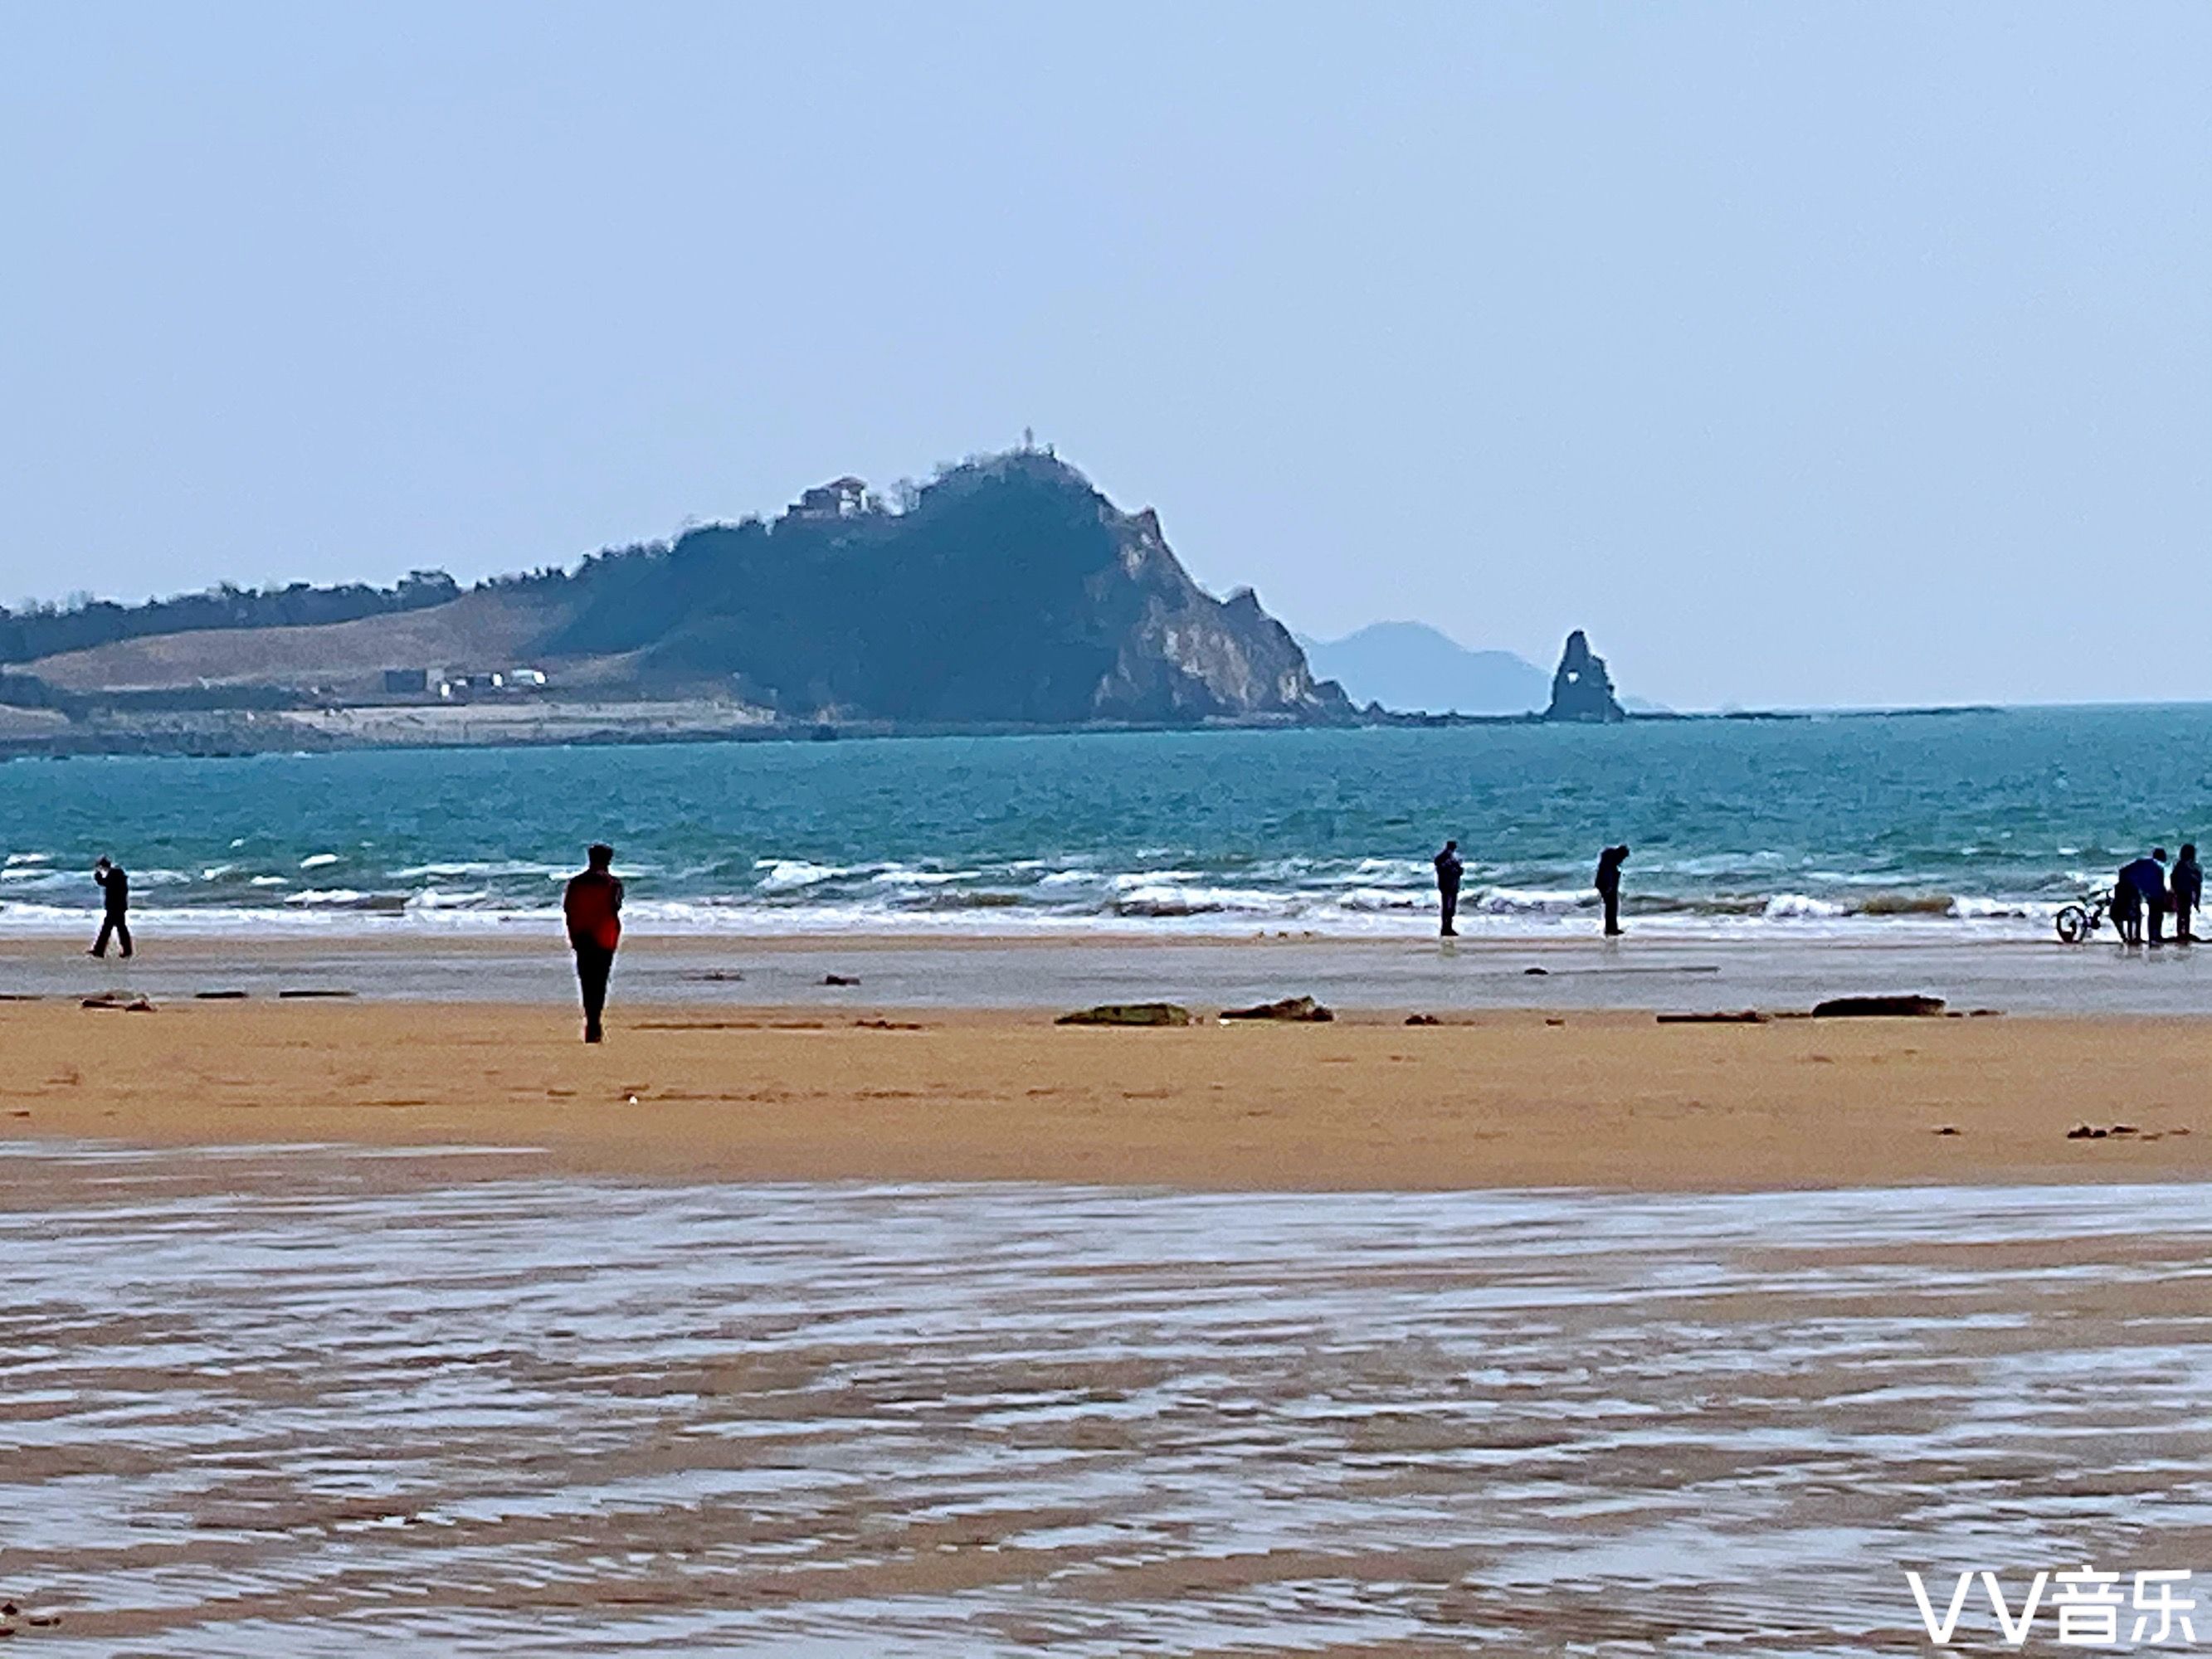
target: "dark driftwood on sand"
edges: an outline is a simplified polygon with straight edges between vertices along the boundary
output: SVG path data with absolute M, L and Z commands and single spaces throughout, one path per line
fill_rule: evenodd
M 1317 1003 L 1311 996 L 1299 996 L 1245 1008 L 1221 1011 L 1220 1018 L 1224 1020 L 1264 1020 L 1311 1023 L 1331 1022 L 1334 1017 L 1332 1010 Z
M 1925 1017 L 1942 1014 L 1946 1006 L 1945 999 L 1929 995 L 1912 994 L 1908 994 L 1855 995 L 1829 999 L 1816 1005 L 1812 1011 L 1814 1018 L 1864 1017 Z
M 1192 1018 L 1187 1008 L 1164 1001 L 1130 1004 L 1104 1004 L 1061 1015 L 1054 1022 L 1060 1025 L 1139 1026 L 1188 1026 Z

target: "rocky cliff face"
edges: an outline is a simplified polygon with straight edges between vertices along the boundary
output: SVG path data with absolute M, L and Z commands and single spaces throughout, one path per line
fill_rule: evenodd
M 1121 513 L 1072 468 L 1045 453 L 1020 450 L 951 471 L 897 514 L 868 504 L 854 486 L 836 506 L 819 490 L 778 520 L 691 532 L 672 547 L 597 560 L 576 577 L 582 602 L 552 648 L 581 654 L 635 650 L 640 676 L 661 683 L 727 682 L 793 718 L 850 718 L 936 723 L 1187 722 L 1210 719 L 1325 720 L 1352 716 L 1340 690 L 1315 680 L 1297 645 L 1248 590 L 1220 601 L 1201 590 L 1176 559 L 1152 512 Z
M 1590 651 L 1584 632 L 1577 629 L 1570 635 L 1553 678 L 1551 701 L 1543 718 L 1552 721 L 1613 722 L 1627 719 L 1620 703 L 1603 659 Z
M 1168 547 L 1152 509 L 1126 515 L 1104 508 L 1119 550 L 1114 565 L 1092 575 L 1085 585 L 1091 598 L 1119 639 L 1113 665 L 1100 679 L 1091 699 L 1094 717 L 1151 720 L 1271 714 L 1296 719 L 1349 715 L 1349 704 L 1334 684 L 1316 684 L 1302 650 L 1285 627 L 1263 611 L 1253 590 L 1242 587 L 1224 601 L 1215 600 L 1193 580 Z

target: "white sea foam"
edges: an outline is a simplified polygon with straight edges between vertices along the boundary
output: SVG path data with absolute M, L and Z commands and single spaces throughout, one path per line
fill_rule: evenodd
M 571 868 L 528 860 L 498 860 L 430 862 L 396 869 L 389 872 L 394 880 L 540 877 L 550 879 L 562 879 L 575 872 Z
M 1851 914 L 1848 907 L 1838 902 L 1803 894 L 1784 893 L 1768 897 L 1760 914 L 1765 920 L 1777 921 L 1808 918 L 1826 920 L 1842 917 Z
M 470 909 L 486 908 L 493 903 L 493 896 L 487 890 L 442 891 L 435 889 L 425 889 L 408 897 L 406 904 L 407 908 L 427 910 Z
M 795 892 L 846 877 L 854 872 L 846 867 L 824 866 L 802 860 L 757 860 L 755 866 L 766 872 L 758 880 L 758 890 L 764 893 Z
M 303 871 L 322 868 L 335 865 L 342 861 L 341 855 L 335 853 L 323 852 L 310 855 L 300 860 L 298 867 Z
M 1514 915 L 1546 915 L 1575 910 L 1595 904 L 1595 894 L 1578 890 L 1540 890 L 1490 887 L 1478 890 L 1470 900 L 1462 899 L 1462 909 L 1481 913 Z
M 1143 881 L 1120 890 L 1113 902 L 1115 914 L 1127 917 L 1170 917 L 1238 913 L 1257 915 L 1285 915 L 1285 895 L 1267 890 L 1200 885 L 1169 881 Z

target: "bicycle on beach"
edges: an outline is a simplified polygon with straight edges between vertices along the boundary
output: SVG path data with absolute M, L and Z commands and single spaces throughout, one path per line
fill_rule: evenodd
M 2070 945 L 2085 942 L 2096 933 L 2106 920 L 2111 896 L 2106 892 L 2061 907 L 2055 919 L 2057 932 L 2061 941 Z

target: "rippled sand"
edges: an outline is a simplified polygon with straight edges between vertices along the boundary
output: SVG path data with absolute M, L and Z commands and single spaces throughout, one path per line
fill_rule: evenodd
M 837 1655 L 1645 1652 L 1659 1648 L 1839 1655 L 1919 1648 L 1904 1566 L 2190 1566 L 2207 1558 L 2211 1217 L 2197 1187 L 1966 1189 L 1673 1197 L 1559 1194 L 1195 1195 L 1042 1187 L 641 1186 L 499 1176 L 514 1158 L 282 1150 L 151 1154 L 15 1143 L 0 1166 L 0 1595 L 63 1617 L 10 1643 L 20 1654 L 333 1655 L 670 1652 Z

